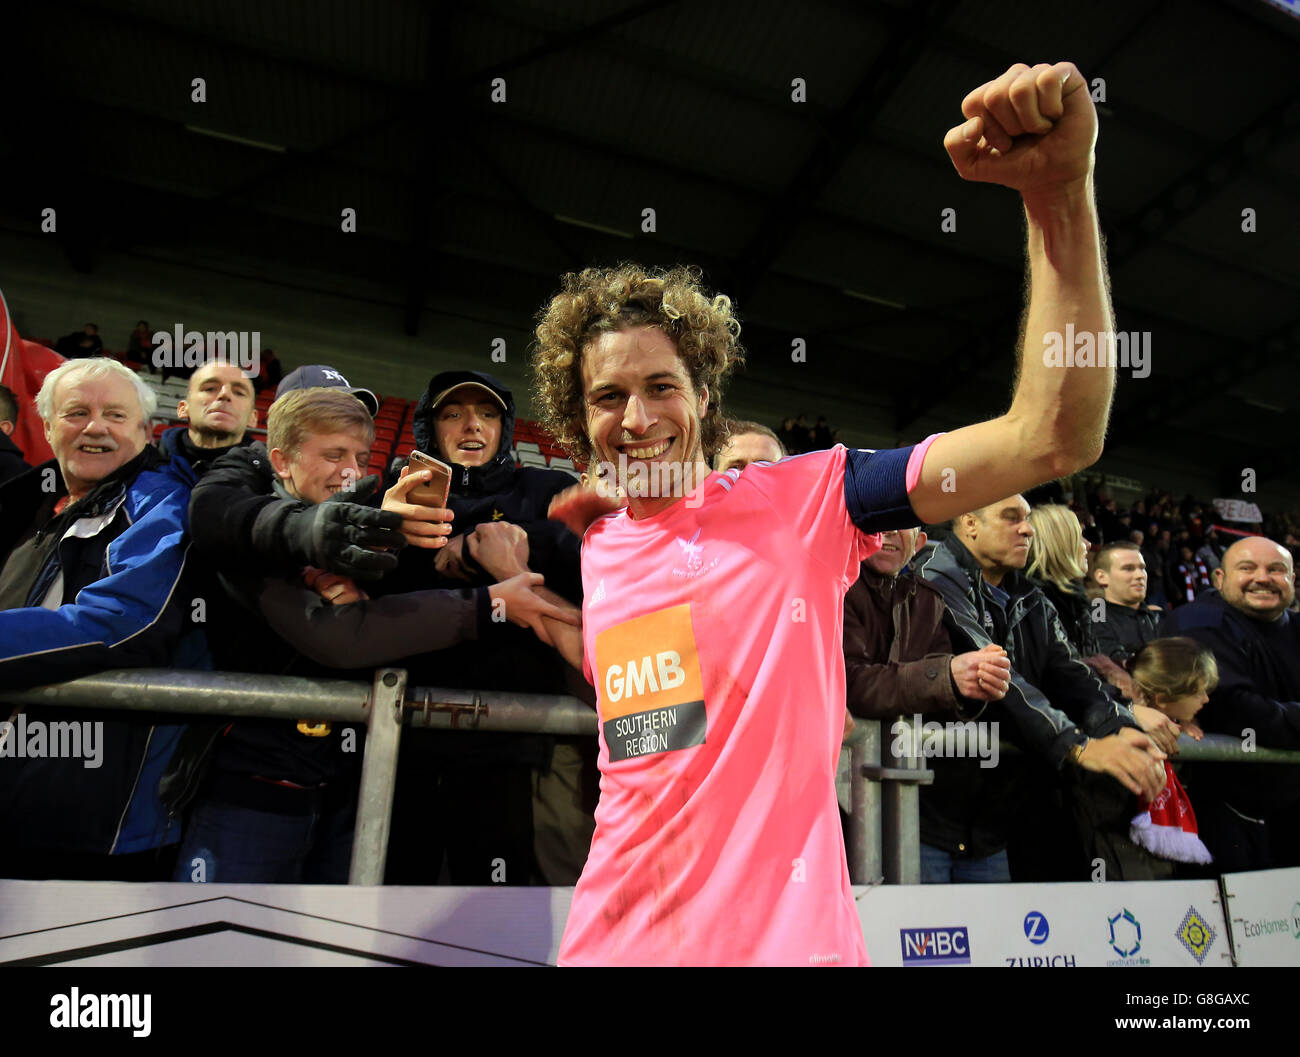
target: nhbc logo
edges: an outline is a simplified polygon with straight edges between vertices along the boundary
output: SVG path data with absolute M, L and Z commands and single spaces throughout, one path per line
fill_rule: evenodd
M 932 928 L 913 928 L 899 930 L 902 947 L 903 966 L 932 965 L 970 965 L 971 959 L 967 927 L 950 927 Z

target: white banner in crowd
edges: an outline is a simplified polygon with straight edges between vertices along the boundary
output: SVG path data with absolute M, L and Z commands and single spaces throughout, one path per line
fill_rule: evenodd
M 573 890 L 568 888 L 374 888 L 343 886 L 137 884 L 0 881 L 0 965 L 162 966 L 489 965 L 554 965 Z M 964 966 L 1037 967 L 1231 966 L 1225 918 L 1214 881 L 1109 884 L 888 886 L 854 888 L 871 961 L 878 967 Z M 1300 869 L 1229 876 L 1238 956 L 1244 964 L 1300 965 Z
M 1300 966 L 1300 868 L 1223 875 L 1228 898 L 1229 917 L 1238 964 L 1244 966 Z
M 1106 883 L 877 886 L 858 898 L 858 909 L 872 963 L 880 967 L 975 966 L 1021 967 L 1148 966 L 1228 966 L 1232 963 L 1215 881 L 1168 881 L 1136 883 Z
M 440 888 L 268 885 L 130 884 L 0 881 L 0 965 L 156 966 L 513 965 L 554 965 L 573 890 L 568 888 Z
M 1213 504 L 1220 517 L 1225 520 L 1246 523 L 1257 523 L 1263 520 L 1262 514 L 1258 506 L 1254 503 L 1238 499 L 1215 498 Z

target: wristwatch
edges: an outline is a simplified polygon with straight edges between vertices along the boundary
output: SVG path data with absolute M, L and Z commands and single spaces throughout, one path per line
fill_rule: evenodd
M 1082 742 L 1071 746 L 1069 753 L 1069 758 L 1072 763 L 1077 765 L 1080 763 L 1081 757 L 1086 747 L 1089 743 L 1090 739 L 1086 739 Z

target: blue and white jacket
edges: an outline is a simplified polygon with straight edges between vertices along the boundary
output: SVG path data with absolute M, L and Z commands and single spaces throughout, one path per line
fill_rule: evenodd
M 28 561 L 25 606 L 0 611 L 0 687 L 17 688 L 59 682 L 107 669 L 138 667 L 210 668 L 205 641 L 191 621 L 191 592 L 187 589 L 188 501 L 194 478 L 186 462 L 168 461 L 150 446 L 97 485 L 80 502 L 51 517 L 53 503 L 66 492 L 54 460 L 0 486 L 0 561 L 13 563 L 5 572 L 10 606 L 23 585 L 12 582 L 33 525 L 42 522 L 36 537 L 57 532 L 59 542 L 39 561 Z M 146 712 L 29 707 L 23 724 L 30 731 L 35 723 L 103 722 L 98 758 L 58 758 L 22 751 L 13 742 L 20 729 L 15 725 L 0 752 L 0 839 L 7 846 L 82 853 L 125 854 L 161 847 L 179 840 L 179 822 L 169 820 L 157 797 L 158 779 L 184 728 Z

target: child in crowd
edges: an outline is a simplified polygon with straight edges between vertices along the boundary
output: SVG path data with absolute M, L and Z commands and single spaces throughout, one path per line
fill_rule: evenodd
M 1194 719 L 1218 683 L 1218 669 L 1212 651 L 1187 636 L 1151 640 L 1129 662 L 1135 693 L 1134 703 L 1160 710 L 1197 740 L 1204 736 Z M 1180 863 L 1209 864 L 1213 858 L 1198 835 L 1196 819 L 1187 793 L 1177 778 L 1171 761 L 1165 760 L 1167 786 L 1153 802 L 1141 801 L 1140 812 L 1132 821 L 1130 836 L 1133 841 L 1158 857 Z

